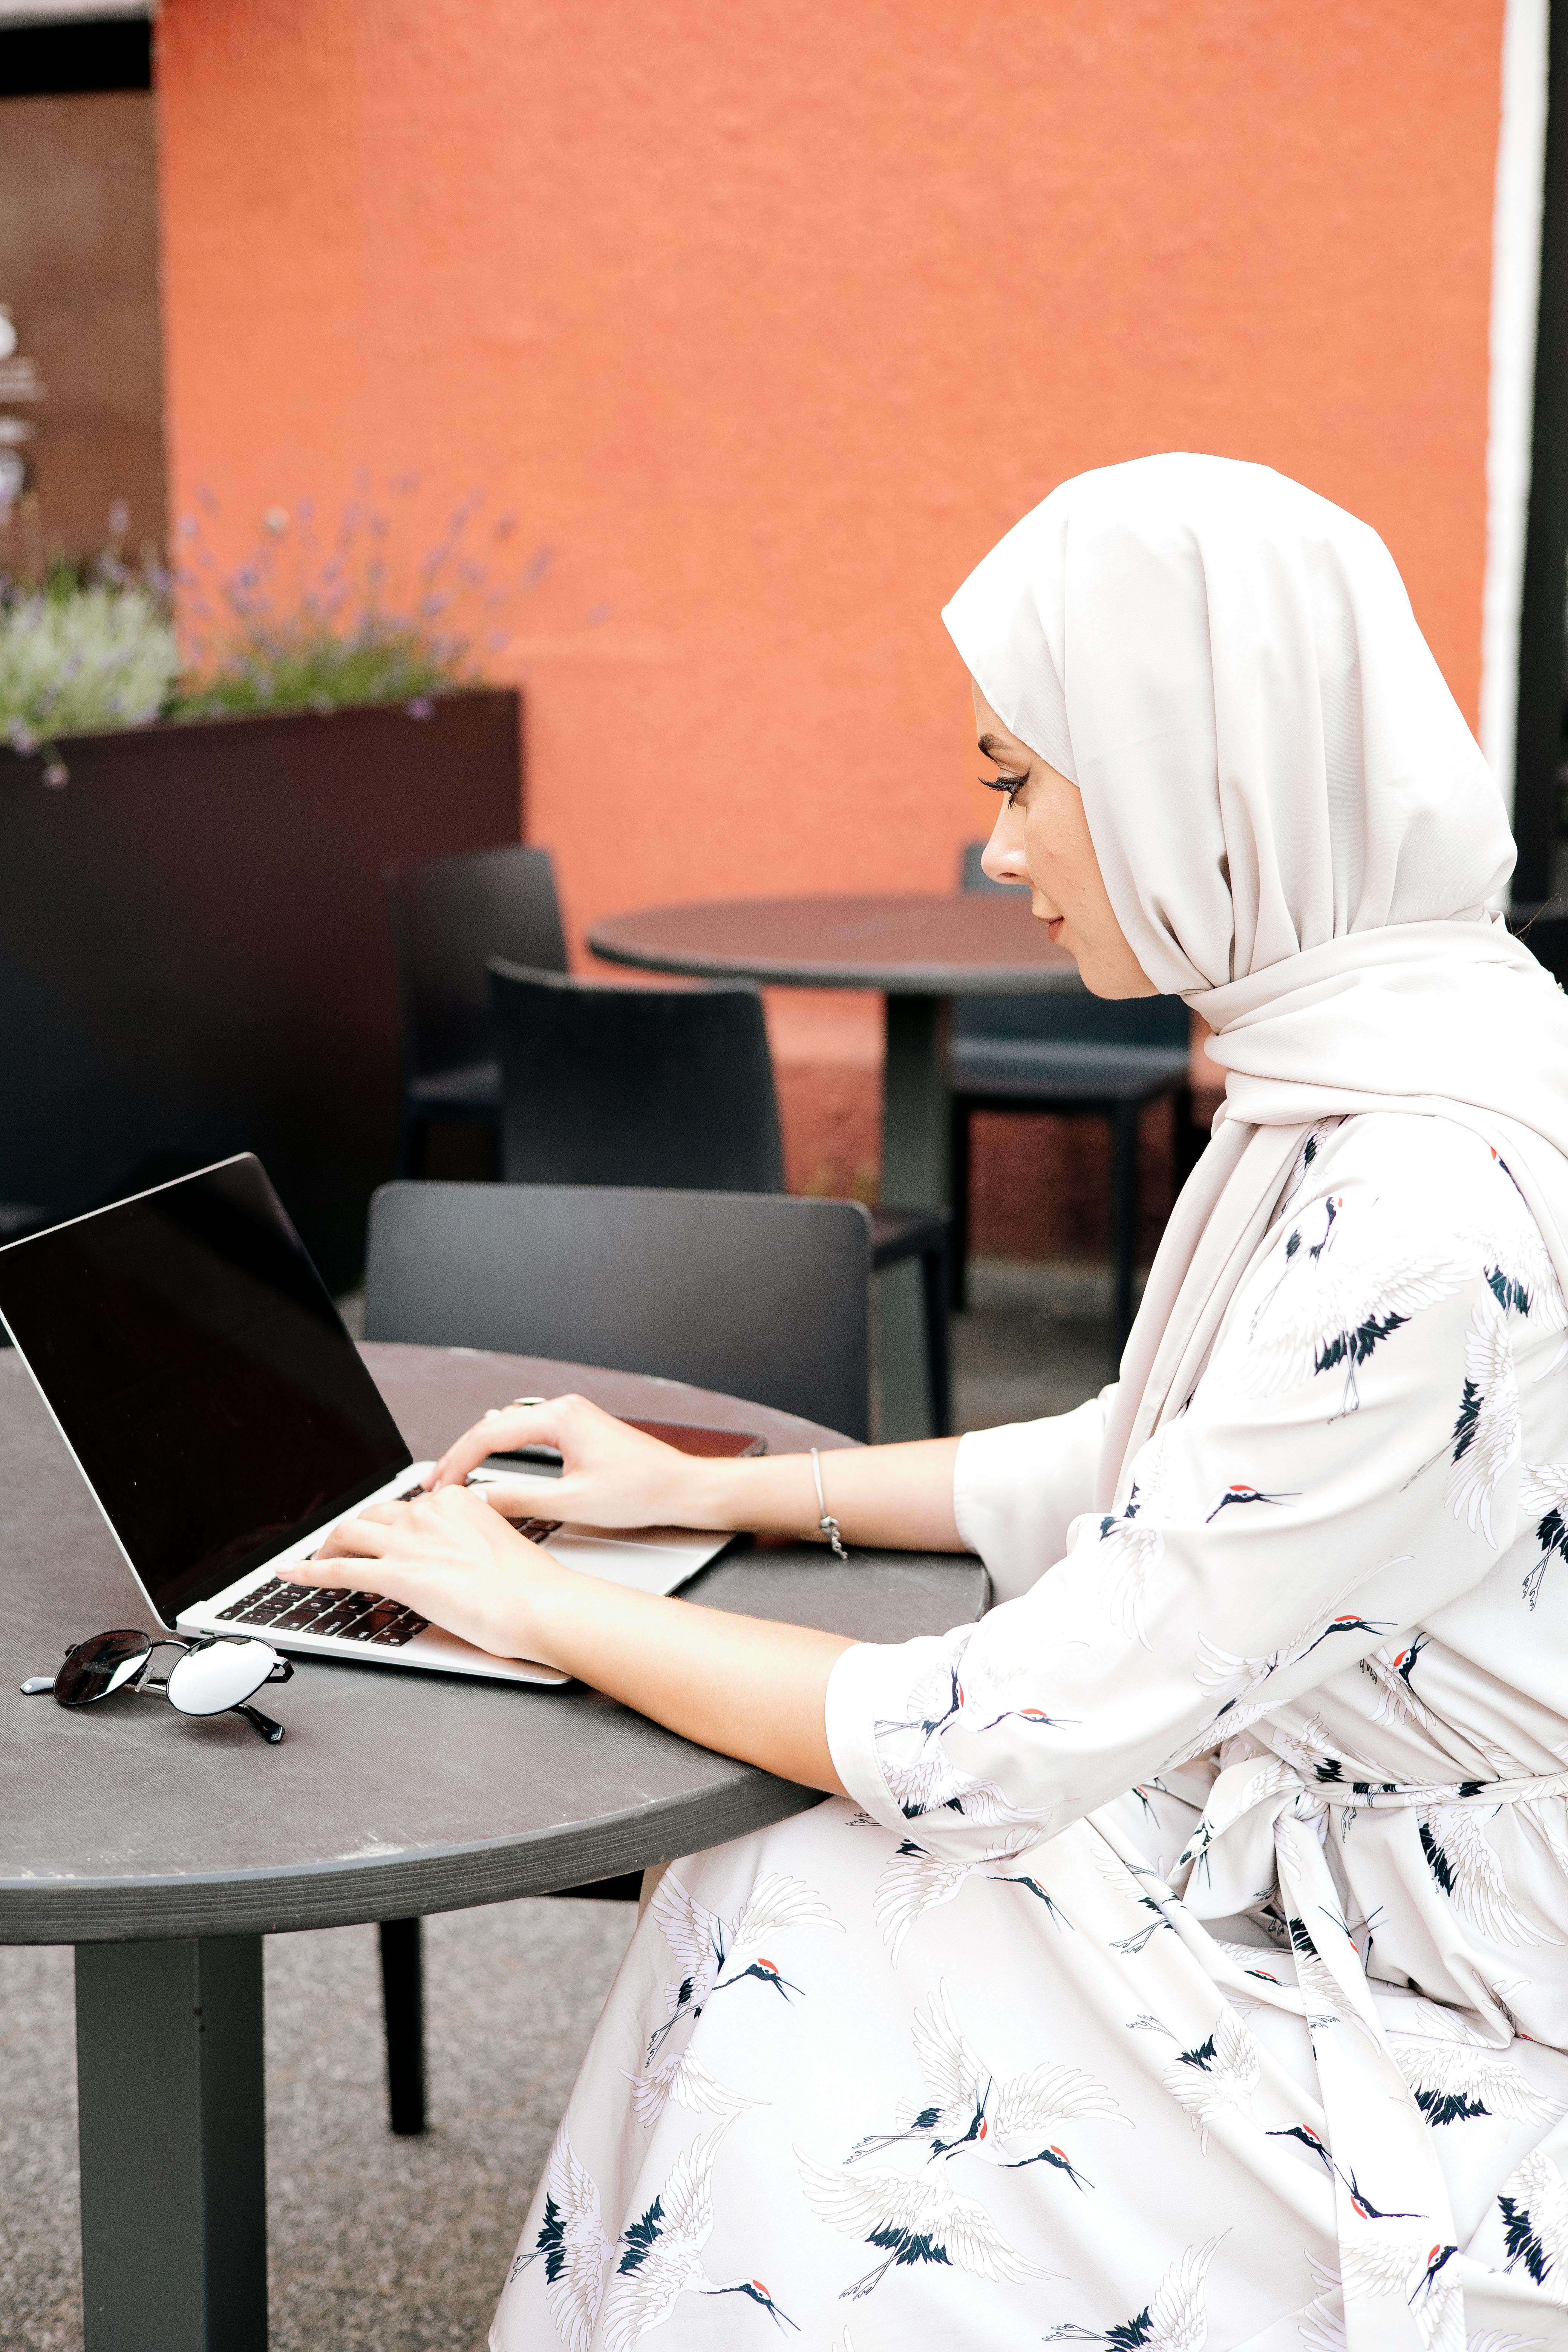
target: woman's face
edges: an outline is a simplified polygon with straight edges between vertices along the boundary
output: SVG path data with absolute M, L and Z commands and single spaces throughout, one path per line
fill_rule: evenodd
M 1114 915 L 1095 855 L 1079 793 L 1074 784 L 1007 730 L 988 705 L 977 685 L 973 689 L 980 751 L 1000 772 L 989 782 L 1005 795 L 983 861 L 984 871 L 996 882 L 1026 882 L 1032 890 L 1032 913 L 1047 925 L 1049 936 L 1072 954 L 1087 989 L 1103 998 L 1121 999 L 1158 993 L 1138 963 Z

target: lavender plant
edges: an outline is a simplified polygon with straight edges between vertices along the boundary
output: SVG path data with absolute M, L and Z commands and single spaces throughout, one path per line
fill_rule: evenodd
M 396 700 L 413 704 L 483 678 L 483 654 L 500 650 L 508 640 L 500 617 L 514 596 L 539 584 L 550 567 L 551 551 L 536 549 L 515 579 L 496 570 L 515 534 L 515 518 L 503 515 L 489 527 L 488 561 L 471 544 L 483 494 L 476 491 L 451 510 L 442 540 L 415 562 L 400 551 L 396 509 L 418 495 L 417 475 L 395 476 L 379 501 L 363 473 L 328 539 L 321 533 L 313 500 L 268 509 L 260 545 L 242 562 L 226 573 L 210 548 L 199 516 L 183 518 L 175 578 L 191 670 L 174 715 L 198 718 L 224 712 L 305 709 L 325 711 L 351 703 Z M 218 515 L 216 500 L 205 492 L 200 500 L 209 518 Z
M 149 545 L 137 570 L 123 560 L 129 514 L 119 500 L 110 512 L 108 543 L 90 569 L 62 568 L 40 583 L 0 579 L 0 740 L 20 753 L 41 752 L 47 782 L 68 781 L 55 739 L 73 731 L 247 711 L 330 710 L 354 703 L 401 702 L 422 715 L 432 695 L 482 682 L 484 656 L 506 646 L 501 616 L 513 599 L 539 585 L 551 569 L 552 551 L 537 547 L 514 575 L 501 571 L 517 527 L 505 514 L 489 527 L 488 561 L 472 546 L 483 493 L 474 492 L 449 513 L 443 538 L 416 562 L 404 557 L 395 528 L 398 508 L 417 497 L 417 476 L 397 476 L 378 502 L 364 474 L 342 509 L 330 544 L 321 539 L 311 500 L 267 510 L 260 544 L 242 563 L 224 572 L 195 515 L 180 522 L 180 559 L 171 578 Z M 170 594 L 176 602 L 186 657 L 181 664 Z M 199 497 L 209 519 L 220 511 L 209 492 Z
M 155 583 L 139 579 L 78 581 L 73 578 L 38 589 L 7 587 L 0 604 L 0 737 L 19 753 L 44 747 L 53 761 L 52 739 L 68 731 L 142 724 L 163 713 L 174 691 L 178 666 L 174 632 Z

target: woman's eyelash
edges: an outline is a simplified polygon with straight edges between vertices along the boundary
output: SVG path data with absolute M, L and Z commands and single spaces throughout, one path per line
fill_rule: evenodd
M 1005 793 L 1011 801 L 1028 780 L 1026 774 L 1016 774 L 1002 773 L 994 778 L 981 777 L 977 780 L 986 788 Z

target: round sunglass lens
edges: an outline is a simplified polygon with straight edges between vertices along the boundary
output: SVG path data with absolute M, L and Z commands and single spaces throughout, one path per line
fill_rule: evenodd
M 166 1695 L 178 1711 L 203 1717 L 226 1711 L 251 1697 L 268 1678 L 279 1655 L 268 1643 L 247 1637 L 221 1637 L 182 1656 L 170 1672 Z
M 82 1706 L 104 1697 L 133 1679 L 151 1655 L 152 1643 L 148 1636 L 135 1630 L 116 1630 L 88 1639 L 69 1651 L 54 1681 L 54 1694 L 57 1703 L 64 1706 Z

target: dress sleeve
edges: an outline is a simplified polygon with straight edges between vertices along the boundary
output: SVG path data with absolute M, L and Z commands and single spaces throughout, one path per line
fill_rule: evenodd
M 1472 1253 L 1412 1202 L 1342 1179 L 1338 1192 L 1307 1199 L 1258 1249 L 1191 1402 L 1142 1448 L 1110 1514 L 1078 1517 L 1064 1558 L 973 1625 L 900 1645 L 858 1645 L 841 1655 L 828 1685 L 826 1729 L 844 1787 L 874 1819 L 954 1857 L 1040 1842 L 1151 1775 L 1205 1750 L 1346 1669 L 1480 1581 L 1513 1538 L 1518 1507 L 1520 1408 L 1506 1301 L 1479 1243 Z M 996 1431 L 961 1448 L 959 1526 L 984 1556 L 1021 1561 L 1063 1506 L 1020 1498 L 1032 1451 L 1029 1432 Z
M 1110 1387 L 1069 1413 L 967 1433 L 961 1442 L 955 1464 L 953 1495 L 955 1523 L 966 1549 L 979 1556 L 989 1572 L 994 1600 L 1004 1602 L 1018 1596 L 1065 1553 L 1070 1522 L 1090 1506 L 1109 1404 L 1115 1391 Z

